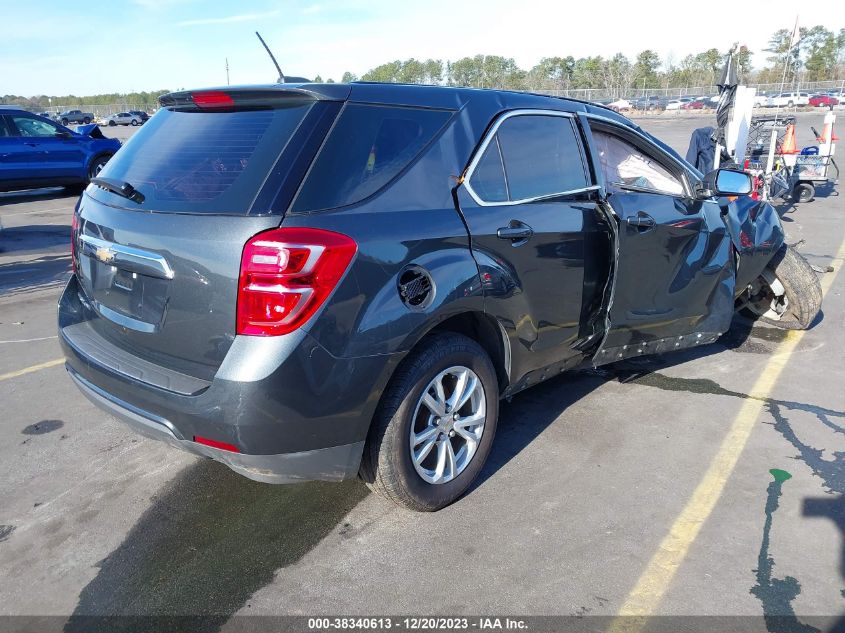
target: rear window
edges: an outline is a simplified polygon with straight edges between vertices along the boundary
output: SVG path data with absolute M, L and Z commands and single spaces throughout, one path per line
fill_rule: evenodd
M 144 202 L 138 205 L 97 188 L 91 187 L 92 196 L 109 196 L 110 202 L 129 208 L 139 208 L 164 212 L 247 214 L 263 184 L 287 143 L 315 102 L 296 99 L 289 104 L 272 109 L 233 111 L 179 111 L 163 109 L 149 120 L 106 165 L 99 177 L 126 181 L 145 196 Z
M 349 104 L 343 110 L 325 143 L 292 207 L 294 211 L 313 211 L 340 207 L 356 203 L 375 193 L 400 173 L 437 134 L 451 116 L 449 111 L 403 107 Z

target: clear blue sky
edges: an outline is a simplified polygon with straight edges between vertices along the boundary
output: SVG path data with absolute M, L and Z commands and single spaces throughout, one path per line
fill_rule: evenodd
M 452 59 L 482 53 L 510 56 L 526 69 L 545 56 L 634 54 L 647 47 L 676 59 L 713 47 L 725 50 L 735 41 L 748 45 L 755 53 L 755 66 L 765 63 L 763 49 L 771 33 L 779 28 L 792 28 L 798 6 L 804 7 L 800 21 L 805 27 L 823 23 L 833 31 L 845 25 L 845 2 L 826 2 L 815 7 L 786 0 L 755 2 L 712 0 L 708 3 L 614 0 L 583 2 L 508 0 L 459 1 L 455 0 L 341 2 L 333 0 L 280 1 L 260 0 L 221 1 L 213 0 L 31 0 L 27 2 L 3 0 L 0 46 L 0 94 L 88 94 L 225 85 L 225 57 L 229 60 L 232 84 L 274 81 L 276 74 L 253 32 L 259 30 L 272 48 L 286 74 L 339 79 L 345 69 L 359 75 L 383 62 L 410 57 Z

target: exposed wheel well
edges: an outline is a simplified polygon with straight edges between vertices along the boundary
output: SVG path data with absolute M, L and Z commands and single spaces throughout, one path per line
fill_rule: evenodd
M 509 343 L 503 330 L 494 318 L 481 312 L 465 312 L 449 318 L 439 323 L 428 332 L 451 332 L 461 334 L 476 341 L 487 353 L 495 368 L 499 384 L 500 394 L 509 386 L 510 354 Z

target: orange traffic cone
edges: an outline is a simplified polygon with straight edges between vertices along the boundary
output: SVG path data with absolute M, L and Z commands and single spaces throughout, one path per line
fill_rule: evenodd
M 828 144 L 833 142 L 839 140 L 839 138 L 833 134 L 833 125 L 832 121 L 827 121 L 824 126 L 821 136 L 816 139 L 819 143 L 824 144 Z
M 797 154 L 799 153 L 796 144 L 794 124 L 789 124 L 787 127 L 785 136 L 782 144 L 780 153 L 783 155 Z

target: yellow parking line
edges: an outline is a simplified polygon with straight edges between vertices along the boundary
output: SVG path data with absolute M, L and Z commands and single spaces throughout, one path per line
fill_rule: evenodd
M 38 371 L 59 365 L 65 363 L 65 358 L 52 360 L 22 369 L 3 374 L 0 374 L 0 381 L 2 381 Z
M 609 631 L 615 633 L 635 633 L 643 629 L 649 616 L 653 615 L 689 550 L 722 494 L 723 490 L 737 463 L 770 393 L 804 335 L 805 331 L 789 331 L 750 391 L 729 431 L 699 484 L 664 538 L 634 587 L 627 597 Z M 825 275 L 821 282 L 823 296 L 827 294 L 842 267 L 841 263 L 836 271 Z M 841 262 L 845 255 L 845 241 L 842 242 L 836 257 Z

